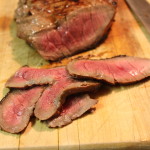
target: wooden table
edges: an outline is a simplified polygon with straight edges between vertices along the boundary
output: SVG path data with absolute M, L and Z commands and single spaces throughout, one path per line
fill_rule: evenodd
M 150 79 L 133 85 L 112 87 L 114 86 L 105 85 L 96 93 L 91 96 L 99 100 L 99 102 L 96 106 L 96 111 L 88 116 L 78 119 L 71 124 L 61 129 L 50 129 L 44 124 L 39 121 L 33 120 L 30 122 L 26 130 L 20 134 L 11 134 L 1 131 L 0 132 L 0 150 L 55 150 L 90 150 L 113 149 L 150 149 L 150 92 L 149 94 L 150 86 Z M 104 58 L 119 55 L 126 55 L 150 58 L 150 36 L 146 31 L 142 25 L 130 11 L 126 4 L 123 0 L 119 0 L 118 12 L 115 18 L 115 20 L 107 39 L 100 46 L 95 49 L 75 56 L 71 58 L 65 58 L 62 62 L 52 63 L 48 65 L 49 67 L 60 66 L 68 63 L 72 59 L 82 55 L 85 58 L 89 57 L 89 53 L 93 55 L 92 59 Z M 18 0 L 10 0 L 8 1 L 0 0 L 0 99 L 7 93 L 8 89 L 3 88 L 7 79 L 20 67 L 24 65 L 28 65 L 34 67 L 40 67 L 49 63 L 43 60 L 37 53 L 36 51 L 31 48 L 23 41 L 16 37 L 16 27 L 13 20 L 14 10 L 16 8 Z

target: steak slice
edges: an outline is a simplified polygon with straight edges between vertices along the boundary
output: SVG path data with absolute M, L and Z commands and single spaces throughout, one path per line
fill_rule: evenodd
M 66 70 L 62 67 L 50 69 L 41 69 L 26 67 L 22 67 L 6 82 L 5 86 L 11 88 L 22 88 L 30 86 L 36 85 L 51 84 L 57 80 L 66 76 Z
M 25 40 L 38 51 L 43 58 L 54 61 L 64 57 L 69 56 L 87 49 L 92 47 L 99 41 L 103 38 L 104 34 L 106 34 L 112 23 L 116 12 L 117 0 L 92 0 L 94 1 L 88 0 L 20 0 L 17 8 L 15 17 L 17 25 L 17 33 L 19 37 Z
M 46 120 L 53 116 L 57 112 L 64 102 L 66 98 L 66 96 L 76 93 L 88 91 L 92 91 L 98 87 L 99 87 L 99 84 L 96 82 L 84 81 L 80 81 L 68 79 L 69 80 L 61 80 L 57 82 L 53 85 L 49 87 L 45 90 L 40 98 L 36 104 L 36 106 L 34 112 L 35 116 L 39 119 L 42 120 Z
M 71 75 L 76 77 L 83 78 L 87 78 L 99 80 L 103 80 L 112 84 L 119 83 L 124 83 L 122 84 L 129 83 L 130 83 L 142 80 L 143 79 L 150 76 L 150 59 L 143 58 L 139 58 L 127 56 L 117 56 L 119 57 L 109 58 L 111 59 L 93 60 L 75 60 L 69 63 L 67 67 L 68 70 Z
M 38 69 L 26 67 L 24 67 L 19 70 L 10 78 L 6 84 L 7 87 L 16 88 L 23 88 L 27 86 L 48 84 L 50 85 L 46 88 L 36 104 L 35 108 L 34 113 L 37 118 L 41 120 L 46 120 L 53 116 L 61 106 L 63 103 L 66 97 L 67 96 L 71 94 L 80 92 L 85 91 L 89 91 L 93 90 L 98 87 L 99 87 L 100 83 L 93 81 L 81 81 L 73 79 L 71 77 L 68 73 L 65 67 L 61 67 L 49 69 Z
M 34 88 L 23 90 L 13 90 L 1 101 L 0 108 L 0 127 L 4 130 L 11 133 L 18 133 L 25 129 L 29 122 L 29 120 L 32 114 L 33 114 L 33 110 L 35 106 L 35 104 L 38 100 L 41 95 L 42 91 L 43 91 L 43 87 L 34 87 Z
M 63 106 L 61 111 L 59 115 L 48 121 L 48 126 L 51 127 L 61 127 L 66 125 L 72 122 L 72 120 L 74 120 L 78 118 L 91 108 L 91 107 L 97 103 L 98 101 L 94 99 L 91 99 L 88 94 L 82 94 L 79 96 L 71 96 L 68 98 Z

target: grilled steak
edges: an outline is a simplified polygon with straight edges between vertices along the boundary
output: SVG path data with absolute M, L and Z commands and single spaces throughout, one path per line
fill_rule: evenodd
M 49 85 L 44 91 L 42 95 L 36 104 L 34 112 L 35 116 L 41 120 L 45 120 L 48 119 L 56 113 L 63 103 L 66 97 L 67 96 L 71 94 L 80 92 L 85 91 L 90 91 L 99 86 L 100 84 L 96 82 L 86 81 L 82 81 L 76 80 L 71 78 L 67 71 L 65 67 L 61 67 L 49 69 L 38 69 L 26 67 L 19 69 L 11 78 L 10 78 L 6 84 L 7 87 L 15 88 L 13 87 L 23 88 L 27 86 L 47 84 L 48 83 Z
M 107 32 L 111 25 L 116 11 L 117 0 L 92 0 L 94 1 L 88 0 L 20 0 L 17 8 L 15 17 L 17 25 L 17 32 L 19 37 L 25 40 L 39 52 L 43 58 L 54 61 L 64 57 L 69 56 L 87 49 L 91 47 L 96 43 L 101 40 L 104 35 Z
M 138 81 L 150 76 L 150 59 L 140 58 L 125 56 L 120 56 L 112 58 L 101 60 L 76 60 L 69 63 L 67 67 L 68 70 L 71 75 L 81 78 L 90 78 L 99 80 L 103 80 L 113 84 L 118 83 L 130 83 Z
M 66 101 L 62 108 L 61 112 L 60 113 L 57 117 L 54 118 L 49 121 L 48 122 L 48 126 L 51 127 L 61 127 L 66 125 L 72 122 L 72 120 L 74 120 L 81 116 L 82 115 L 94 105 L 98 102 L 97 100 L 93 99 L 90 98 L 89 95 L 85 94 L 83 94 L 79 96 L 70 96 Z
M 42 93 L 43 89 L 42 87 L 33 87 L 35 88 L 24 90 L 14 90 L 9 93 L 1 102 L 0 107 L 0 127 L 4 130 L 11 133 L 17 133 L 22 131 L 28 124 L 30 117 L 33 113 L 33 110 L 35 106 L 35 104 L 38 100 Z

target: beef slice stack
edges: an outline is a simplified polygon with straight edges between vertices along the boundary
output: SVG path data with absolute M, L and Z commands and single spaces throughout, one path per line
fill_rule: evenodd
M 16 133 L 20 132 L 25 129 L 28 124 L 30 120 L 30 118 L 34 113 L 34 116 L 40 120 L 46 120 L 51 119 L 47 122 L 49 127 L 60 127 L 66 125 L 70 123 L 75 119 L 79 117 L 97 103 L 97 100 L 91 98 L 86 94 L 81 94 L 70 97 L 66 100 L 67 96 L 77 93 L 85 92 L 87 91 L 91 91 L 98 88 L 101 85 L 97 82 L 93 81 L 82 81 L 73 79 L 68 73 L 65 67 L 61 67 L 49 69 L 38 69 L 26 67 L 22 67 L 7 81 L 6 86 L 11 89 L 9 93 L 6 96 L 1 102 L 0 107 L 0 127 L 4 130 L 11 133 Z
M 75 54 L 91 48 L 95 46 L 107 33 L 113 22 L 114 18 L 116 12 L 117 0 L 19 0 L 18 7 L 15 14 L 15 20 L 17 24 L 17 32 L 18 36 L 26 41 L 39 52 L 39 53 L 44 59 L 54 61 L 67 56 L 73 55 Z
M 81 92 L 89 92 L 100 87 L 102 81 L 115 85 L 116 84 L 127 84 L 139 81 L 150 76 L 150 59 L 143 58 L 139 58 L 128 56 L 117 56 L 109 59 L 93 60 L 84 59 L 71 61 L 66 67 L 62 67 L 47 69 L 38 69 L 27 67 L 23 67 L 20 69 L 7 81 L 6 86 L 11 89 L 9 93 L 3 99 L 0 104 L 0 127 L 4 130 L 11 133 L 16 133 L 20 132 L 25 129 L 29 122 L 30 118 L 33 114 L 40 120 L 47 120 L 48 127 L 61 127 L 70 123 L 75 119 L 79 117 L 97 103 L 97 100 L 90 98 L 88 94 L 84 94 Z

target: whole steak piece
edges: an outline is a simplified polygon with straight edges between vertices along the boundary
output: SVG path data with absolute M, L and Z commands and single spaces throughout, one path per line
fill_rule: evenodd
M 106 34 L 112 23 L 116 12 L 117 0 L 20 0 L 16 11 L 15 18 L 17 25 L 17 32 L 19 37 L 25 40 L 33 47 L 39 52 L 42 57 L 48 60 L 54 61 L 64 57 L 72 55 L 88 49 L 92 47 L 103 38 L 104 34 Z
M 112 84 L 121 83 L 123 84 L 136 82 L 146 78 L 150 76 L 150 59 L 133 57 L 129 56 L 118 56 L 111 58 L 107 59 L 95 60 L 85 60 L 87 59 L 81 60 L 75 60 L 69 63 L 67 67 L 68 70 L 71 75 L 80 78 L 86 78 L 99 80 L 103 80 Z

